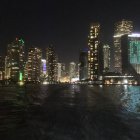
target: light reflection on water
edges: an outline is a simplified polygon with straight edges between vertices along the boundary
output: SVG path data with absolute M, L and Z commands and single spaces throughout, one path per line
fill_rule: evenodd
M 131 112 L 138 113 L 140 113 L 140 86 L 124 85 L 114 85 L 110 86 L 104 85 L 106 86 L 101 85 L 97 86 L 98 85 L 89 85 L 89 86 L 92 91 L 92 92 L 88 94 L 87 93 L 88 101 L 88 102 L 92 103 L 90 105 L 89 103 L 90 107 L 93 103 L 95 99 L 93 99 L 93 94 L 91 93 L 96 93 L 97 94 L 99 93 L 106 98 L 110 99 L 114 104 L 119 106 L 119 104 L 121 108 Z M 86 92 L 88 93 L 88 91 Z
M 128 136 L 129 131 L 125 128 L 125 124 L 128 124 L 130 128 L 134 127 L 134 131 L 132 131 L 132 136 L 135 136 L 135 132 L 137 133 L 137 137 L 139 137 L 138 130 L 139 126 L 138 122 L 133 118 L 129 117 L 124 114 L 120 120 L 117 116 L 121 116 L 121 108 L 131 113 L 135 113 L 139 115 L 140 109 L 140 86 L 130 86 L 114 85 L 110 86 L 86 85 L 58 85 L 38 86 L 20 87 L 16 87 L 0 88 L 0 116 L 3 121 L 1 126 L 0 124 L 0 133 L 5 131 L 7 136 L 6 130 L 10 130 L 8 133 L 11 137 L 12 133 L 11 129 L 15 131 L 13 139 L 19 137 L 24 136 L 23 139 L 27 139 L 31 140 L 38 139 L 44 140 L 46 137 L 55 140 L 58 135 L 62 140 L 64 135 L 66 140 L 70 138 L 67 136 L 71 136 L 70 139 L 75 140 L 79 139 L 88 140 L 96 138 L 97 140 L 101 138 L 108 140 L 110 135 L 110 139 L 116 137 L 115 139 L 118 140 L 124 136 Z M 129 140 L 131 139 L 123 137 L 123 140 Z M 129 119 L 130 123 L 126 120 Z M 137 129 L 135 123 L 137 123 Z M 124 121 L 122 124 L 122 120 Z M 38 138 L 35 137 L 38 136 Z
M 82 93 L 83 92 L 88 95 L 87 96 L 88 100 L 87 101 L 92 103 L 95 100 L 92 93 L 93 92 L 97 94 L 99 93 L 106 97 L 110 99 L 115 103 L 117 104 L 121 104 L 123 107 L 129 111 L 133 112 L 138 113 L 140 112 L 140 86 L 132 86 L 124 85 L 118 86 L 120 85 L 112 86 L 102 86 L 104 85 L 96 86 L 90 85 L 88 86 L 91 91 L 90 93 L 86 88 L 85 92 L 79 85 L 74 85 L 76 84 L 69 86 L 69 88 L 63 90 L 64 94 L 60 95 L 61 96 L 65 99 L 65 98 L 69 99 L 70 104 L 73 105 L 75 104 L 75 99 L 77 95 Z M 16 103 L 17 104 L 28 104 L 28 103 L 32 104 L 41 105 L 46 97 L 51 93 L 51 92 L 47 86 L 43 86 L 33 87 L 32 86 L 27 88 L 22 87 L 18 87 L 18 88 L 11 87 L 0 89 L 1 96 L 0 97 L 0 101 L 8 101 L 10 100 Z
M 123 94 L 122 99 L 121 97 L 122 102 L 125 102 L 124 106 L 125 106 L 127 110 L 138 113 L 140 113 L 140 87 L 138 86 L 124 86 L 124 90 L 122 94 Z

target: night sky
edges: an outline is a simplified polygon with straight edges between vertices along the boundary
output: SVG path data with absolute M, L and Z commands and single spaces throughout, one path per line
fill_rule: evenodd
M 98 0 L 98 2 L 93 0 L 89 1 L 90 0 L 81 1 L 83 0 L 63 0 L 65 1 L 59 0 L 27 0 L 29 1 L 23 0 L 4 0 L 0 2 L 0 55 L 6 53 L 7 44 L 14 40 L 15 37 L 20 37 L 25 40 L 26 50 L 30 47 L 35 46 L 39 47 L 45 50 L 45 49 L 50 43 L 54 45 L 58 54 L 60 62 L 64 62 L 67 63 L 71 61 L 75 61 L 78 62 L 79 53 L 80 49 L 86 48 L 88 39 L 87 39 L 89 28 L 90 23 L 95 22 L 101 22 L 101 27 L 102 39 L 103 43 L 107 43 L 112 46 L 113 33 L 114 23 L 122 19 L 126 19 L 134 21 L 135 31 L 140 32 L 140 5 L 137 0 L 130 1 L 130 0 L 125 1 L 121 0 L 116 1 L 112 0 L 112 2 L 103 0 L 102 1 Z

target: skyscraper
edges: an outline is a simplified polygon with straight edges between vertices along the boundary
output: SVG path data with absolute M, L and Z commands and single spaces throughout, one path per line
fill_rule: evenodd
M 44 82 L 42 83 L 46 82 L 47 78 L 47 72 L 46 63 L 46 59 L 41 59 L 41 71 L 40 78 L 41 82 Z
M 127 75 L 133 75 L 137 73 L 138 74 L 140 74 L 140 52 L 139 54 L 140 50 L 140 34 L 136 34 L 132 33 L 133 34 L 125 35 L 121 36 L 120 42 L 121 46 L 121 61 L 122 67 L 121 65 L 122 70 L 122 74 Z
M 12 43 L 8 45 L 7 53 L 6 62 L 6 69 L 9 69 L 10 77 L 6 77 L 8 78 L 12 78 L 10 79 L 14 82 L 17 82 L 22 80 L 24 80 L 20 78 L 22 77 L 24 70 L 24 42 L 21 38 L 20 41 L 17 37 L 16 40 L 12 42 Z
M 123 35 L 132 33 L 133 29 L 133 22 L 131 21 L 123 20 L 121 21 L 116 23 L 115 25 L 114 40 L 114 50 L 115 52 L 114 57 L 115 71 L 121 73 L 122 73 L 122 69 L 121 65 L 122 67 L 121 61 L 122 63 L 121 58 L 121 41 L 120 43 L 121 39 L 121 35 L 122 37 Z
M 72 79 L 76 77 L 76 63 L 75 62 L 71 62 L 69 66 L 69 73 L 70 81 L 72 81 Z
M 57 63 L 57 81 L 60 81 L 61 80 L 62 72 L 62 64 L 61 63 Z
M 52 45 L 50 45 L 46 50 L 46 65 L 47 69 L 48 81 L 50 83 L 55 83 L 57 80 L 57 58 L 56 54 Z
M 132 33 L 133 34 L 128 35 L 128 42 L 129 40 L 128 45 L 128 56 L 129 62 L 131 65 L 131 70 L 132 72 L 132 69 L 134 74 L 134 69 L 137 74 L 140 74 L 140 34 L 136 34 Z
M 4 69 L 5 71 L 5 62 L 3 57 L 1 55 L 0 58 L 0 80 L 4 80 L 5 73 Z
M 28 59 L 25 63 L 24 72 L 24 81 L 28 81 Z
M 126 75 L 132 75 L 130 74 L 134 72 L 130 71 L 132 70 L 131 67 L 129 55 L 129 41 L 127 33 L 126 35 L 121 36 L 120 40 L 121 52 L 121 74 Z
M 66 68 L 65 63 L 61 63 L 62 76 L 62 77 L 66 76 Z
M 80 80 L 84 80 L 88 79 L 88 52 L 86 51 L 81 51 L 80 53 L 79 62 L 80 66 L 79 64 L 79 78 Z
M 8 57 L 6 55 L 5 60 L 5 78 L 6 80 L 10 79 L 10 71 L 11 71 L 10 67 L 10 63 L 8 61 Z
M 109 45 L 105 44 L 104 46 L 103 44 L 103 58 L 104 66 L 103 64 L 104 68 L 104 72 L 108 72 L 110 68 L 110 49 Z
M 91 24 L 90 28 L 90 32 L 88 38 L 89 39 L 88 42 L 88 47 L 89 51 L 88 52 L 88 78 L 91 80 L 97 80 L 98 78 L 99 72 L 100 74 L 99 62 L 99 58 L 100 42 L 99 36 L 100 34 L 100 24 L 98 23 L 94 23 L 92 24 Z
M 41 59 L 41 74 L 42 76 L 46 76 L 47 71 L 46 64 L 46 59 Z
M 34 47 L 36 48 L 30 48 L 28 52 L 28 59 L 26 69 L 27 67 L 27 80 L 30 81 L 34 82 L 38 82 L 40 81 L 41 69 L 41 65 L 42 51 L 38 48 Z

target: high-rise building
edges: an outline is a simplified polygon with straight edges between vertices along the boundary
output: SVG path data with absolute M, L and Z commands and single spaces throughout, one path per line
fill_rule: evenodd
M 57 81 L 60 82 L 62 75 L 62 64 L 61 63 L 57 63 Z
M 114 40 L 114 52 L 115 50 L 114 57 L 115 71 L 121 73 L 122 73 L 122 69 L 121 65 L 122 67 L 121 61 L 122 63 L 121 58 L 121 36 L 123 36 L 123 35 L 132 33 L 133 29 L 133 22 L 131 21 L 123 20 L 121 21 L 116 23 L 115 25 Z
M 75 62 L 71 62 L 69 66 L 69 73 L 70 81 L 72 81 L 72 79 L 76 77 L 76 63 Z
M 62 67 L 61 65 L 62 75 L 62 77 L 66 76 L 66 68 L 65 63 L 61 63 Z
M 80 63 L 78 63 L 77 68 L 76 76 L 78 79 L 79 82 L 80 78 Z M 88 68 L 88 67 L 87 66 L 87 68 Z M 87 70 L 87 72 L 88 72 L 88 71 Z
M 81 51 L 80 53 L 79 62 L 80 66 L 79 64 L 79 78 L 80 80 L 84 80 L 88 79 L 88 52 L 86 51 Z
M 121 61 L 122 67 L 121 65 L 122 70 L 122 74 L 125 75 L 131 75 L 140 74 L 140 52 L 139 54 L 140 50 L 140 34 L 136 34 L 132 33 L 133 34 L 125 35 L 121 36 L 121 42 L 120 40 L 121 46 Z
M 63 83 L 65 82 L 69 82 L 69 75 L 66 71 L 66 68 L 65 63 L 60 63 L 60 65 L 58 67 L 58 73 L 59 81 Z M 60 70 L 60 66 L 61 64 L 61 68 Z M 60 72 L 61 70 L 61 74 Z M 60 75 L 62 76 L 59 76 Z
M 47 78 L 47 70 L 46 63 L 46 59 L 41 59 L 41 71 L 40 78 L 41 82 L 44 82 L 42 83 L 46 82 Z
M 131 71 L 131 66 L 129 58 L 129 39 L 127 34 L 122 36 L 121 37 L 120 41 L 121 51 L 121 74 L 124 75 L 129 75 L 134 72 Z
M 46 63 L 46 59 L 41 59 L 41 75 L 46 76 L 47 70 Z
M 136 72 L 138 74 L 140 74 L 140 34 L 133 34 L 135 33 L 128 35 L 129 41 L 129 61 L 133 68 Z
M 11 79 L 10 78 L 10 71 L 11 71 L 10 67 L 10 63 L 8 61 L 8 57 L 6 55 L 5 60 L 5 80 Z
M 132 33 L 132 34 L 122 36 L 121 38 L 122 52 L 122 73 L 124 74 L 128 74 L 126 75 L 130 74 L 132 75 L 136 74 L 140 74 L 140 34 L 136 34 Z
M 28 59 L 25 63 L 24 72 L 24 81 L 28 81 Z
M 109 45 L 105 44 L 104 46 L 103 44 L 103 60 L 104 66 L 103 64 L 104 68 L 104 72 L 108 72 L 110 68 L 110 49 Z
M 5 61 L 3 57 L 1 55 L 0 58 L 0 80 L 4 80 L 5 73 L 4 69 L 5 71 Z
M 15 41 L 14 41 L 10 44 L 8 46 L 7 53 L 6 62 L 5 66 L 6 64 L 6 78 L 10 78 L 11 80 L 11 81 L 15 82 L 22 81 L 24 69 L 24 42 L 21 38 L 20 41 L 17 37 Z M 9 73 L 11 74 L 8 74 Z
M 52 45 L 50 45 L 46 50 L 46 64 L 47 68 L 48 82 L 51 83 L 55 83 L 57 80 L 57 60 L 58 62 L 56 54 Z
M 40 81 L 41 71 L 41 65 L 42 51 L 38 48 L 34 47 L 36 48 L 30 48 L 28 52 L 28 60 L 26 65 L 27 73 L 27 81 L 38 82 Z
M 100 50 L 101 52 L 100 37 L 99 39 L 100 33 L 100 24 L 98 23 L 94 23 L 92 24 L 91 24 L 90 28 L 90 32 L 88 38 L 89 39 L 88 42 L 88 50 L 89 48 L 88 55 L 88 79 L 93 80 L 97 80 L 99 75 L 100 75 L 101 69 L 100 67 L 101 65 L 99 61 L 102 59 L 98 57 L 103 56 L 99 54 L 101 53 Z

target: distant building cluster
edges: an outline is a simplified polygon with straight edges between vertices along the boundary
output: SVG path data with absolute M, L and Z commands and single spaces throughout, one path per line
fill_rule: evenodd
M 66 68 L 66 64 L 59 62 L 57 54 L 53 45 L 48 46 L 45 51 L 45 57 L 41 54 L 44 52 L 40 48 L 36 47 L 29 48 L 27 54 L 25 54 L 25 44 L 23 39 L 19 39 L 17 38 L 7 46 L 7 51 L 4 57 L 0 56 L 0 81 L 3 81 L 8 84 L 11 83 L 25 82 L 50 84 L 57 83 L 72 83 L 77 81 L 82 82 L 102 82 L 108 84 L 118 83 L 122 83 L 122 81 L 133 83 L 134 82 L 139 82 L 140 68 L 140 34 L 133 32 L 133 22 L 131 21 L 123 20 L 115 23 L 113 40 L 113 47 L 107 44 L 102 42 L 101 37 L 102 32 L 101 31 L 101 25 L 98 23 L 93 23 L 90 25 L 87 47 L 85 47 L 85 50 L 82 50 L 79 55 L 79 63 L 71 62 L 67 65 L 68 69 Z M 112 61 L 111 52 L 114 57 L 114 61 Z M 114 71 L 111 71 L 110 67 L 114 67 Z
M 24 82 L 29 83 L 39 83 L 48 84 L 63 83 L 68 83 L 76 80 L 78 76 L 78 74 L 77 70 L 78 70 L 77 66 L 75 62 L 70 62 L 68 71 L 67 69 L 66 71 L 66 65 L 65 63 L 61 63 L 58 61 L 58 57 L 56 53 L 55 49 L 53 45 L 50 45 L 46 48 L 45 53 L 45 58 L 43 58 L 43 52 L 40 48 L 36 47 L 29 48 L 27 54 L 25 54 L 25 44 L 23 39 L 18 39 L 17 37 L 14 41 L 9 44 L 8 43 L 6 55 L 5 57 L 0 56 L 0 79 L 1 83 L 3 82 L 7 84 L 24 83 Z
M 110 47 L 108 44 L 104 44 L 101 39 L 101 25 L 98 23 L 92 23 L 90 27 L 88 39 L 88 51 L 84 52 L 83 50 L 80 54 L 79 65 L 80 63 L 80 81 L 91 81 L 92 83 L 102 81 L 102 83 L 111 84 L 116 83 L 114 84 L 119 84 L 127 81 L 127 83 L 131 83 L 132 84 L 136 82 L 140 82 L 139 80 L 140 78 L 139 73 L 140 75 L 140 58 L 139 60 L 140 52 L 140 34 L 136 33 L 133 33 L 133 21 L 123 20 L 116 23 L 115 24 L 113 40 L 113 46 Z M 111 65 L 111 49 L 112 47 L 114 51 L 112 51 L 114 57 L 114 61 L 112 61 L 113 64 Z M 114 66 L 114 71 L 111 72 L 110 68 Z

